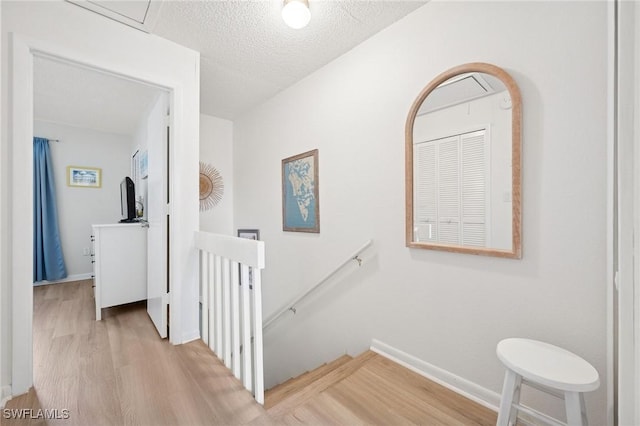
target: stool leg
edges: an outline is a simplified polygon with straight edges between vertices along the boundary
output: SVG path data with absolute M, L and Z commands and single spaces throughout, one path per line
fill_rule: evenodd
M 584 393 L 580 393 L 580 400 L 582 419 L 582 423 L 584 426 L 588 426 L 588 421 L 586 411 L 586 406 L 584 400 Z
M 568 426 L 587 426 L 586 410 L 584 402 L 584 397 L 582 393 L 578 392 L 565 392 L 565 402 Z
M 508 369 L 505 374 L 504 382 L 497 422 L 497 426 L 509 426 L 509 424 L 515 425 L 517 414 L 517 409 L 512 406 L 513 402 L 517 404 L 519 400 L 522 377 L 511 370 Z
M 522 382 L 522 376 L 516 374 L 516 382 L 514 394 L 512 402 L 512 406 L 511 413 L 509 420 L 509 424 L 515 426 L 517 421 L 518 409 L 513 407 L 513 404 L 518 405 L 520 401 L 521 388 Z

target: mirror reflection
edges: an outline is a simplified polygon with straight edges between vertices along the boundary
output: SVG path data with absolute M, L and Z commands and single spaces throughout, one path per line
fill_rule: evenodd
M 520 257 L 520 165 L 520 97 L 514 82 L 503 70 L 488 64 L 468 64 L 454 69 L 436 78 L 421 94 L 415 102 L 407 122 L 407 185 L 412 189 L 407 191 L 407 245 L 411 247 L 426 248 L 510 257 Z

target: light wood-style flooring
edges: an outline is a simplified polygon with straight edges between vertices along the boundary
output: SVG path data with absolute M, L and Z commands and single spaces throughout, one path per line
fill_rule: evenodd
M 64 417 L 62 410 L 69 410 L 68 419 L 50 420 L 46 422 L 42 419 L 18 420 L 7 420 L 3 411 L 2 425 L 38 425 L 51 424 L 92 426 L 97 425 L 207 425 L 274 424 L 264 410 L 201 341 L 175 346 L 160 338 L 148 317 L 144 303 L 132 304 L 103 310 L 103 321 L 95 321 L 92 280 L 76 282 L 36 287 L 34 293 L 34 386 L 28 394 L 17 397 L 7 403 L 7 409 L 33 409 L 31 417 L 37 417 L 38 409 L 57 409 L 59 417 Z
M 160 338 L 147 315 L 144 303 L 132 304 L 103 310 L 103 321 L 95 321 L 92 280 L 38 287 L 34 288 L 34 386 L 28 394 L 17 397 L 7 403 L 6 409 L 27 409 L 32 417 L 37 417 L 40 409 L 52 410 L 65 419 L 46 420 L 42 418 L 6 419 L 7 411 L 3 411 L 0 420 L 1 425 L 260 425 L 495 425 L 495 413 L 370 351 L 354 358 L 347 355 L 267 391 L 264 408 L 258 404 L 201 340 L 176 347 Z
M 359 425 L 363 424 L 386 425 L 496 425 L 496 413 L 373 352 L 368 351 L 354 358 L 347 355 L 269 390 L 265 396 L 265 408 L 277 423 L 291 425 Z

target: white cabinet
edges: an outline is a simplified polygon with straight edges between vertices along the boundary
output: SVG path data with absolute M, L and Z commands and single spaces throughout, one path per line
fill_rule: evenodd
M 147 299 L 147 228 L 141 223 L 93 225 L 94 263 L 96 320 L 100 320 L 102 308 L 139 301 Z

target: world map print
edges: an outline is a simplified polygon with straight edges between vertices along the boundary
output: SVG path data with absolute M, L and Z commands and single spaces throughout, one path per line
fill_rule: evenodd
M 284 197 L 284 226 L 285 230 L 299 230 L 313 232 L 317 232 L 318 225 L 317 210 L 317 203 L 315 175 L 315 158 L 312 154 L 306 157 L 293 159 L 284 163 L 283 173 Z

